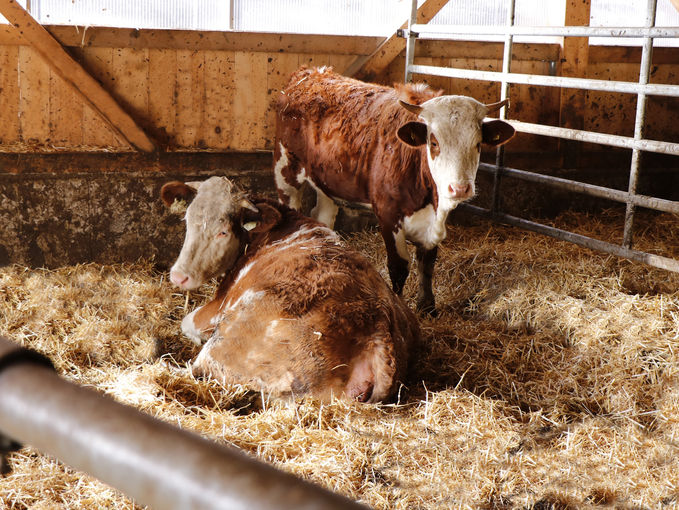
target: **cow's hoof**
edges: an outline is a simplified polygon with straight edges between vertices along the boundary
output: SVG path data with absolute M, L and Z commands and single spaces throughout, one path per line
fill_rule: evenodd
M 438 317 L 438 311 L 436 310 L 434 302 L 427 302 L 423 303 L 419 302 L 417 304 L 417 311 L 421 313 L 426 314 L 433 318 Z

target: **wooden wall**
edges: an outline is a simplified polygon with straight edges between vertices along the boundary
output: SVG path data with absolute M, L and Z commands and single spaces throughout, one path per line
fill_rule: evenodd
M 369 54 L 380 43 L 380 38 L 237 33 L 203 33 L 182 31 L 60 27 L 48 27 L 69 51 L 104 85 L 145 130 L 165 148 L 175 150 L 258 151 L 272 149 L 275 95 L 299 65 L 331 65 L 341 72 L 358 56 Z M 93 111 L 7 26 L 0 26 L 0 152 L 72 150 L 131 151 L 131 146 L 119 139 Z M 501 70 L 502 44 L 488 43 L 418 42 L 417 63 L 489 70 Z M 583 113 L 584 128 L 607 133 L 632 135 L 636 97 L 631 95 L 588 92 Z M 556 87 L 512 86 L 510 119 L 559 125 L 561 93 Z M 601 79 L 636 80 L 640 55 L 639 49 L 591 47 L 587 76 Z M 517 44 L 514 51 L 513 72 L 538 74 L 561 73 L 560 48 L 556 44 Z M 679 124 L 673 121 L 679 108 L 678 101 L 652 99 L 649 108 L 649 136 L 670 141 L 679 140 Z M 485 82 L 418 76 L 449 93 L 467 94 L 489 103 L 499 98 L 499 85 Z M 654 56 L 653 82 L 677 83 L 679 74 L 679 50 L 657 49 Z M 513 143 L 511 150 L 543 152 L 557 148 L 557 140 L 523 136 L 520 144 Z M 398 58 L 385 72 L 382 82 L 390 84 L 403 78 L 403 58 Z

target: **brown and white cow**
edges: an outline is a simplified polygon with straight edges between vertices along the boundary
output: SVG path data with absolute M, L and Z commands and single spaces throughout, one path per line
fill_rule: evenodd
M 274 164 L 275 180 L 280 200 L 294 208 L 300 208 L 300 186 L 307 181 L 316 192 L 317 202 L 311 215 L 332 228 L 337 211 L 336 199 L 372 206 L 380 226 L 387 252 L 389 273 L 394 291 L 400 295 L 409 271 L 406 239 L 416 245 L 419 277 L 418 309 L 434 313 L 435 307 L 431 281 L 439 243 L 446 237 L 446 222 L 449 212 L 462 202 L 474 196 L 476 174 L 480 157 L 481 144 L 498 145 L 505 143 L 514 135 L 514 128 L 500 120 L 484 121 L 484 117 L 502 107 L 507 101 L 485 105 L 469 97 L 452 95 L 444 96 L 422 84 L 388 87 L 365 83 L 339 75 L 326 68 L 310 69 L 302 68 L 296 72 L 278 98 Z
M 381 401 L 391 397 L 405 374 L 410 346 L 419 339 L 418 320 L 363 256 L 347 248 L 334 231 L 286 206 L 270 199 L 249 199 L 224 177 L 213 177 L 202 183 L 171 182 L 163 186 L 160 197 L 168 207 L 180 198 L 189 202 L 185 215 L 186 235 L 183 247 L 170 272 L 171 282 L 183 289 L 194 289 L 213 277 L 225 274 L 213 300 L 184 318 L 181 331 L 198 344 L 206 342 L 192 365 L 195 374 L 213 376 L 225 382 L 247 384 L 278 394 L 312 394 L 323 399 L 335 395 L 367 402 Z

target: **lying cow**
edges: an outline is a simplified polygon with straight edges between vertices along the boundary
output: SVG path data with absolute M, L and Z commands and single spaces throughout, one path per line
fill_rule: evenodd
M 420 337 L 417 320 L 407 306 L 395 295 L 366 258 L 344 246 L 336 233 L 319 223 L 276 201 L 261 199 L 251 202 L 224 177 L 213 177 L 202 183 L 171 182 L 163 186 L 160 197 L 168 207 L 180 198 L 190 203 L 186 211 L 186 238 L 178 258 L 170 272 L 171 282 L 183 289 L 194 289 L 213 277 L 225 274 L 212 301 L 184 317 L 181 331 L 198 344 L 206 342 L 193 364 L 194 374 L 213 376 L 226 382 L 248 384 L 279 394 L 312 394 L 325 399 L 332 394 L 366 402 L 377 402 L 391 397 L 405 371 L 410 346 Z
M 431 281 L 439 243 L 446 237 L 446 222 L 449 212 L 462 202 L 474 196 L 476 174 L 480 157 L 481 143 L 497 146 L 506 142 L 514 135 L 514 128 L 500 120 L 484 121 L 484 117 L 505 105 L 507 100 L 489 106 L 465 96 L 443 96 L 423 84 L 399 86 L 392 88 L 365 83 L 339 75 L 328 69 L 302 69 L 294 73 L 278 100 L 274 163 L 275 180 L 280 200 L 296 209 L 300 207 L 301 186 L 306 180 L 316 192 L 317 202 L 311 215 L 332 228 L 338 208 L 335 201 L 339 199 L 372 207 L 378 220 L 386 247 L 389 273 L 394 291 L 400 295 L 407 278 L 409 258 L 406 239 L 416 245 L 419 276 L 418 309 L 434 313 L 435 305 Z

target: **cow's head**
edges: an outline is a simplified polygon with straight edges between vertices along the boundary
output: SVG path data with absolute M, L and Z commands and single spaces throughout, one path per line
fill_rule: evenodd
M 430 172 L 437 188 L 439 203 L 447 208 L 453 208 L 459 203 L 474 196 L 475 190 L 475 178 L 479 163 L 482 142 L 495 147 L 505 143 L 514 135 L 515 130 L 506 122 L 499 120 L 484 121 L 485 117 L 508 103 L 508 100 L 486 105 L 466 96 L 447 95 L 433 98 L 419 105 L 415 105 L 400 101 L 401 106 L 418 115 L 421 121 L 408 122 L 398 130 L 398 137 L 405 143 L 416 148 L 425 144 Z
M 183 200 L 189 204 L 185 212 L 186 232 L 185 239 L 180 253 L 170 272 L 171 281 L 180 288 L 187 289 L 196 288 L 208 280 L 225 272 L 234 265 L 239 255 L 244 234 L 245 211 L 257 212 L 257 208 L 246 199 L 244 193 L 239 190 L 225 177 L 212 177 L 206 181 L 185 183 L 175 181 L 165 184 L 161 191 L 161 198 L 168 207 L 172 206 L 176 200 Z

